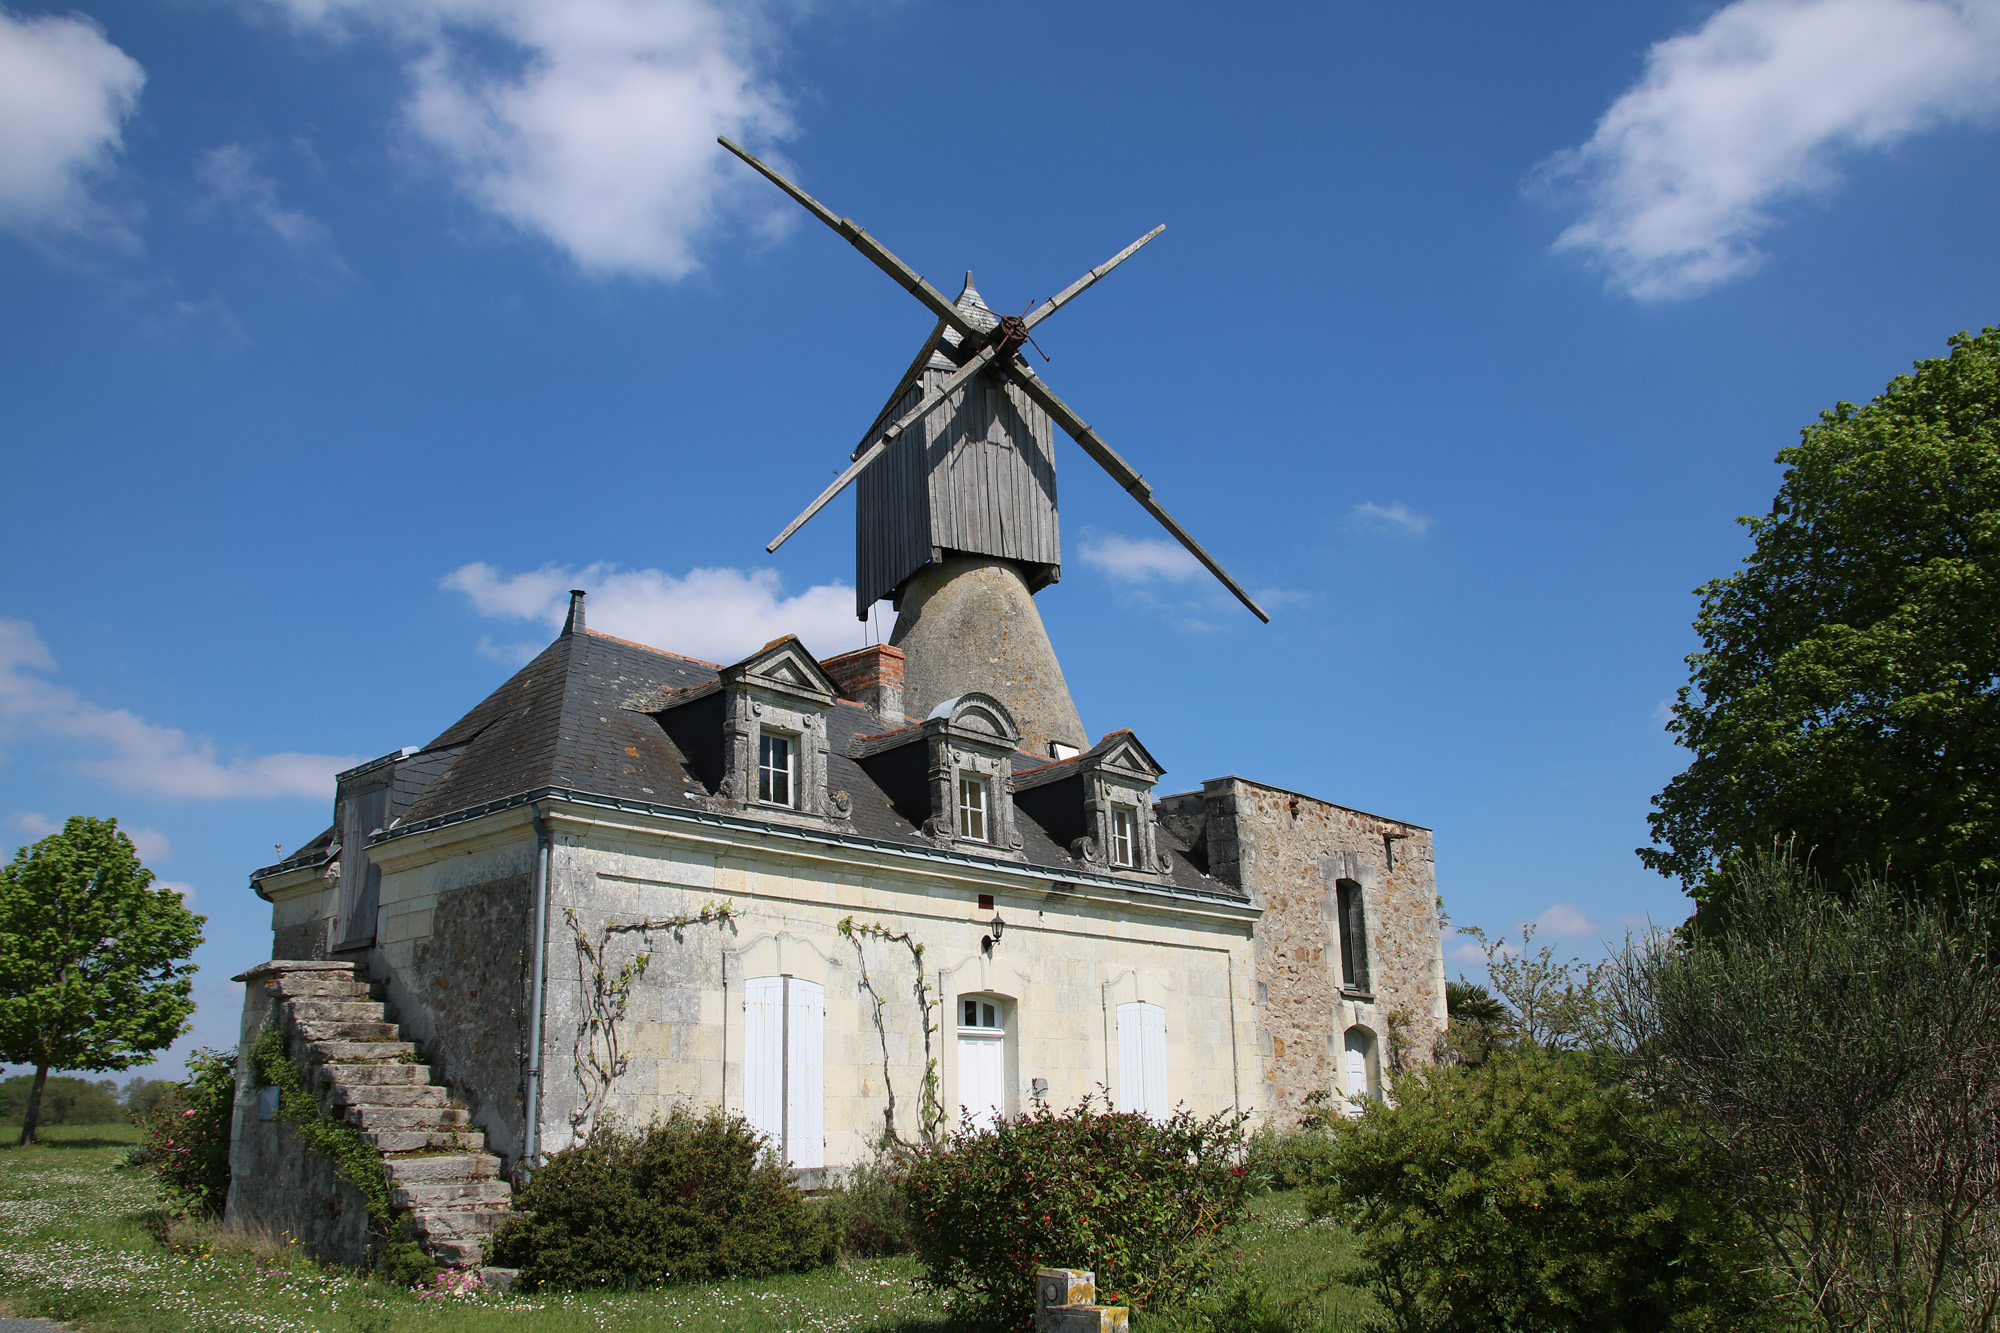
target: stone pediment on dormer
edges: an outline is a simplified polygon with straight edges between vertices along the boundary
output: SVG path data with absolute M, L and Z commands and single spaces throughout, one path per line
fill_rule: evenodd
M 1076 760 L 1080 768 L 1104 770 L 1141 781 L 1150 786 L 1158 781 L 1166 771 L 1150 754 L 1129 729 L 1122 729 L 1107 735 Z
M 796 636 L 786 636 L 768 644 L 736 664 L 721 669 L 719 684 L 725 688 L 749 688 L 797 698 L 800 703 L 810 703 L 822 709 L 830 707 L 839 696 L 839 687 L 806 649 Z
M 1010 754 L 1019 747 L 1020 730 L 1011 713 L 998 698 L 979 692 L 970 692 L 941 702 L 924 721 L 923 727 L 933 734 L 944 734 L 953 740 L 979 748 L 994 747 L 1000 753 Z

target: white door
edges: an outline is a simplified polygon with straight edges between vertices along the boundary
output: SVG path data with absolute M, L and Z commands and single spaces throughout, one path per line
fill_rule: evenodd
M 1144 1002 L 1131 1002 L 1118 1006 L 1119 1082 L 1119 1109 L 1124 1111 L 1138 1112 L 1162 1121 L 1169 1115 L 1165 1010 L 1160 1006 Z
M 824 988 L 817 983 L 791 978 L 787 1011 L 787 1069 L 786 1140 L 790 1166 L 816 1168 L 825 1166 L 824 1104 L 825 1098 L 824 1054 Z
M 745 982 L 744 1116 L 752 1127 L 767 1138 L 775 1154 L 783 1155 L 785 1120 L 784 1075 L 784 977 L 756 977 Z
M 1350 1030 L 1345 1037 L 1346 1081 L 1347 1094 L 1350 1098 L 1367 1100 L 1372 1098 L 1373 1091 L 1370 1086 L 1368 1074 L 1368 1037 L 1357 1030 Z

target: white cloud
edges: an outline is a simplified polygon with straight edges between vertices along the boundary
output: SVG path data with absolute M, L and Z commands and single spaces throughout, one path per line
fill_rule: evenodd
M 1602 928 L 1590 920 L 1582 910 L 1570 903 L 1556 903 L 1547 908 L 1534 922 L 1538 933 L 1558 937 L 1574 937 L 1600 934 Z
M 96 756 L 72 759 L 71 768 L 132 792 L 171 799 L 222 799 L 287 796 L 330 797 L 335 773 L 360 761 L 360 757 L 286 753 L 219 760 L 214 742 L 149 722 L 129 711 L 104 708 L 34 673 L 54 673 L 56 662 L 30 622 L 0 617 L 0 733 L 31 731 L 57 741 L 73 743 Z
M 83 17 L 18 16 L 0 7 L 0 226 L 27 232 L 80 231 L 105 222 L 105 214 L 90 196 L 90 184 L 107 168 L 122 145 L 122 124 L 135 108 L 145 76 L 141 66 L 113 44 L 93 21 Z
M 302 211 L 286 208 L 279 202 L 276 181 L 257 170 L 255 154 L 241 143 L 228 143 L 208 151 L 196 165 L 196 178 L 208 190 L 210 204 L 254 221 L 294 248 L 308 248 L 326 240 L 325 226 Z
M 1611 287 L 1641 299 L 1682 298 L 1743 275 L 1763 261 L 1755 240 L 1775 224 L 1774 206 L 1787 200 L 1828 191 L 1838 183 L 1837 158 L 1845 151 L 1885 148 L 1939 124 L 1988 121 L 2000 107 L 2000 4 L 1993 0 L 1737 0 L 1712 15 L 1699 29 L 1653 45 L 1641 80 L 1609 107 L 1588 143 L 1550 158 L 1537 173 L 1543 182 L 1577 189 L 1585 211 L 1556 241 L 1557 250 L 1581 253 L 1606 268 Z
M 1401 502 L 1394 502 L 1384 505 L 1371 502 L 1360 502 L 1350 508 L 1350 521 L 1354 527 L 1364 531 L 1421 538 L 1427 532 L 1432 520 Z
M 1140 582 L 1155 578 L 1178 582 L 1210 577 L 1202 565 L 1178 543 L 1164 539 L 1131 539 L 1118 534 L 1087 537 L 1080 549 L 1083 559 L 1121 581 Z
M 196 892 L 194 886 L 185 882 L 160 880 L 156 879 L 152 887 L 156 889 L 162 889 L 172 891 L 180 896 L 184 905 L 191 904 L 195 900 Z
M 827 657 L 862 646 L 864 629 L 854 615 L 853 588 L 837 584 L 815 586 L 795 596 L 783 596 L 779 575 L 773 570 L 695 569 L 680 577 L 655 569 L 623 570 L 601 563 L 577 569 L 554 566 L 507 576 L 488 563 L 474 561 L 446 575 L 439 586 L 465 595 L 480 615 L 541 624 L 552 633 L 560 629 L 567 612 L 569 588 L 587 589 L 587 623 L 592 629 L 689 656 L 726 663 L 738 660 L 775 638 L 794 633 L 818 656 Z M 479 650 L 502 661 L 524 645 L 496 645 L 483 639 Z
M 389 33 L 403 54 L 412 88 L 404 111 L 409 126 L 469 195 L 512 224 L 553 241 L 586 270 L 677 278 L 699 267 L 695 246 L 726 219 L 750 208 L 766 229 L 787 205 L 715 143 L 717 134 L 764 144 L 792 132 L 783 97 L 763 69 L 774 36 L 767 5 L 736 0 L 265 0 L 324 32 L 367 26 Z

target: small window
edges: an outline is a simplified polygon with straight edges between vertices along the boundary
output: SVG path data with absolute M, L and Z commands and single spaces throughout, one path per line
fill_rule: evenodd
M 1130 867 L 1136 864 L 1134 855 L 1136 823 L 1136 811 L 1129 807 L 1115 807 L 1112 812 L 1111 831 L 1111 861 L 1114 866 Z
M 993 1002 L 966 998 L 962 1003 L 962 1016 L 961 1027 L 997 1030 L 1002 1026 L 998 1009 Z
M 786 806 L 794 805 L 793 745 L 788 737 L 765 732 L 760 739 L 758 782 L 758 799 L 763 802 Z
M 983 778 L 961 773 L 958 786 L 959 820 L 959 836 L 970 840 L 987 841 L 987 783 Z
M 1364 993 L 1370 992 L 1369 965 L 1364 903 L 1361 885 L 1351 880 L 1339 880 L 1336 885 L 1336 892 L 1342 978 L 1344 989 Z

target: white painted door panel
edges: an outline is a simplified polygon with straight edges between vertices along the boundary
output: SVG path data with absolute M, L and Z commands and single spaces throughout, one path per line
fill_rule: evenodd
M 788 1024 L 788 1076 L 787 1137 L 791 1166 L 816 1168 L 825 1166 L 824 988 L 817 983 L 792 978 L 789 985 Z

